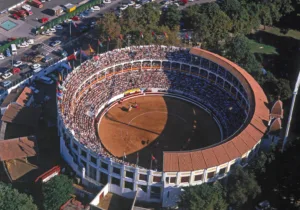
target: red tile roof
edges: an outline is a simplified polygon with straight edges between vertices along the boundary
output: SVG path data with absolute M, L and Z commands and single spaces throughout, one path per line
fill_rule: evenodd
M 167 172 L 182 171 L 191 171 L 204 169 L 217 166 L 223 164 L 240 157 L 253 148 L 260 140 L 266 131 L 267 129 L 267 123 L 269 119 L 269 110 L 267 106 L 268 102 L 267 98 L 260 86 L 250 74 L 236 64 L 218 55 L 199 48 L 192 48 L 189 53 L 205 58 L 222 66 L 239 80 L 243 86 L 247 94 L 251 109 L 246 124 L 239 134 L 238 134 L 228 141 L 220 143 L 219 145 L 204 149 L 195 150 L 188 152 L 164 152 L 163 157 L 163 171 Z
M 32 96 L 33 92 L 29 87 L 25 87 L 24 89 L 17 99 L 16 102 L 17 103 L 22 106 L 26 106 L 25 105 Z
M 29 157 L 35 156 L 37 154 L 36 149 L 36 144 L 35 137 L 19 137 L 19 138 L 4 140 L 0 140 L 0 161 L 3 161 L 15 159 Z

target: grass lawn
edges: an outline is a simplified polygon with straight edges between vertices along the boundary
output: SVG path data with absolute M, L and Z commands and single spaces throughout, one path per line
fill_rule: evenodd
M 272 45 L 267 45 L 259 43 L 253 40 L 249 39 L 250 46 L 251 50 L 251 52 L 255 53 L 266 54 L 278 54 L 275 47 L 271 46 Z
M 266 32 L 279 36 L 283 36 L 295 38 L 295 39 L 300 40 L 300 31 L 292 30 L 288 30 L 288 32 L 286 33 L 282 33 L 279 28 L 273 27 L 266 27 L 265 33 Z

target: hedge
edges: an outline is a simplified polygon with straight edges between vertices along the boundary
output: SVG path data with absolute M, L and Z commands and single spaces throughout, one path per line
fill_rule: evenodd
M 10 42 L 5 44 L 2 46 L 0 46 L 0 53 L 2 53 L 8 48 L 12 45 L 10 44 L 19 44 L 23 42 L 25 38 L 18 38 Z
M 54 19 L 49 22 L 38 28 L 37 27 L 36 33 L 40 33 L 47 30 L 47 29 L 51 28 L 56 25 L 62 23 L 63 21 L 71 18 L 88 9 L 98 4 L 102 3 L 102 0 L 92 0 L 88 2 L 77 7 L 73 12 L 67 13 L 61 16 Z

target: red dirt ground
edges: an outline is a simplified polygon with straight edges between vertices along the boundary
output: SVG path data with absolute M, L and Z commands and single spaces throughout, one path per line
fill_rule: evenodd
M 132 98 L 112 107 L 104 116 L 99 124 L 98 133 L 104 147 L 112 154 L 117 157 L 121 157 L 126 154 L 127 162 L 136 163 L 137 155 L 137 151 L 139 154 L 139 165 L 145 167 L 149 167 L 149 163 L 152 155 L 156 158 L 154 168 L 161 168 L 162 158 L 162 151 L 168 151 L 191 150 L 208 146 L 219 142 L 221 137 L 219 129 L 216 123 L 210 115 L 202 109 L 190 103 L 174 98 L 162 96 L 140 96 L 142 97 Z M 129 113 L 127 110 L 130 104 L 134 105 L 135 101 L 138 104 L 139 108 L 133 108 Z

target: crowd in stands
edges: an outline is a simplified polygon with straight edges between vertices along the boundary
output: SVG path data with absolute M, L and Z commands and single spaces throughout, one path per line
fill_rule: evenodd
M 121 71 L 122 69 L 117 68 L 106 73 L 106 77 L 99 80 L 93 84 L 96 78 L 91 78 L 85 83 L 91 85 L 85 91 L 75 94 L 78 87 L 94 73 L 113 64 L 140 59 L 164 59 L 180 61 L 188 63 L 191 59 L 187 50 L 174 47 L 149 46 L 147 47 L 134 47 L 115 50 L 99 55 L 99 59 L 85 62 L 81 67 L 81 69 L 72 71 L 64 82 L 63 98 L 60 102 L 61 111 L 65 126 L 71 130 L 76 138 L 83 144 L 102 156 L 113 159 L 117 162 L 123 162 L 123 161 L 110 155 L 101 145 L 99 138 L 95 129 L 96 113 L 111 98 L 122 93 L 127 90 L 135 88 L 158 88 L 188 96 L 206 106 L 219 121 L 221 123 L 223 134 L 223 139 L 229 137 L 242 126 L 246 118 L 246 114 L 244 110 L 231 95 L 218 86 L 203 78 L 177 71 L 163 69 L 151 68 L 151 62 L 140 63 L 135 66 L 131 64 L 126 64 L 126 68 L 133 67 L 138 68 L 133 71 Z

